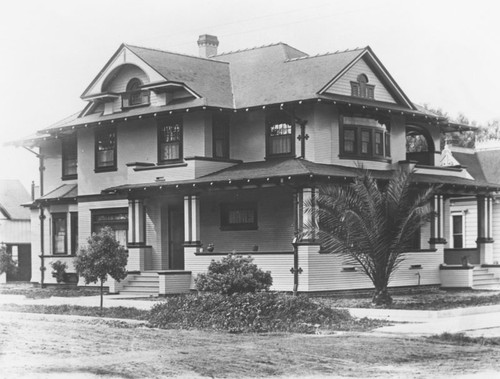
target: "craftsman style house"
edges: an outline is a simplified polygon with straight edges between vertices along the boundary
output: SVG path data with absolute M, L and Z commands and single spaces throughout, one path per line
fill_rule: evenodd
M 50 270 L 50 262 L 62 260 L 72 269 L 73 256 L 90 234 L 110 225 L 129 252 L 128 278 L 120 283 L 110 282 L 110 291 L 172 293 L 192 290 L 194 276 L 206 270 L 210 261 L 232 252 L 253 256 L 260 268 L 272 271 L 274 290 L 292 291 L 293 283 L 294 249 L 291 242 L 312 215 L 304 211 L 303 203 L 314 199 L 321 183 L 346 183 L 356 176 L 360 162 L 378 178 L 387 178 L 399 166 L 415 167 L 415 185 L 443 184 L 433 204 L 438 216 L 433 223 L 422 229 L 414 247 L 392 281 L 393 286 L 442 284 L 440 265 L 444 262 L 451 199 L 466 196 L 477 204 L 477 250 L 480 264 L 500 261 L 500 249 L 494 249 L 491 231 L 492 195 L 497 186 L 476 178 L 463 166 L 440 167 L 440 134 L 465 128 L 413 104 L 369 47 L 312 56 L 283 43 L 219 54 L 217 37 L 203 34 L 198 41 L 200 57 L 122 44 L 80 96 L 88 103 L 81 112 L 37 133 L 35 137 L 22 141 L 25 146 L 38 147 L 43 170 L 43 194 L 31 204 L 33 232 L 33 282 L 51 283 L 55 281 L 40 266 Z M 366 288 L 372 285 L 357 268 L 346 265 L 342 258 L 321 250 L 319 242 L 311 235 L 299 241 L 296 249 L 301 273 L 298 291 L 311 292 Z M 417 136 L 424 138 L 426 147 L 418 151 L 406 152 L 406 139 Z

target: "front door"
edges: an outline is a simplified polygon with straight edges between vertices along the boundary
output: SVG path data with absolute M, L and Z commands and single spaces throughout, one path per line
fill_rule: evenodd
M 183 209 L 179 208 L 169 209 L 168 217 L 169 233 L 169 269 L 174 270 L 184 270 L 184 249 L 183 245 L 184 239 L 184 214 Z

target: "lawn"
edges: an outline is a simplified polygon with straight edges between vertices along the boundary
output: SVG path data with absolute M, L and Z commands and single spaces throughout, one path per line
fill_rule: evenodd
M 365 333 L 339 333 L 332 335 L 308 335 L 277 333 L 269 334 L 232 334 L 220 332 L 165 330 L 119 325 L 103 322 L 52 319 L 50 315 L 17 314 L 5 312 L 0 319 L 0 334 L 2 338 L 2 352 L 0 362 L 3 377 L 48 377 L 52 375 L 85 377 L 89 376 L 130 378 L 193 377 L 241 378 L 252 377 L 310 377 L 339 376 L 346 377 L 419 378 L 451 376 L 482 373 L 486 377 L 494 377 L 500 358 L 500 347 L 420 338 L 378 337 Z
M 390 309 L 423 310 L 441 310 L 457 308 L 482 306 L 489 305 L 500 305 L 500 291 L 476 291 L 472 290 L 450 291 L 426 288 L 428 289 L 411 289 L 403 294 L 393 294 L 393 304 L 386 307 Z M 355 296 L 351 295 L 339 295 L 324 297 L 317 297 L 316 300 L 332 307 L 337 308 L 369 308 L 373 307 L 371 300 L 371 294 L 367 293 Z
M 0 285 L 0 294 L 11 295 L 23 295 L 28 298 L 35 299 L 49 298 L 54 296 L 59 297 L 70 297 L 91 296 L 95 296 L 99 295 L 99 288 L 94 288 L 90 287 L 86 288 L 78 287 L 80 288 L 64 288 L 52 286 L 44 288 L 36 287 L 28 283 L 9 283 Z

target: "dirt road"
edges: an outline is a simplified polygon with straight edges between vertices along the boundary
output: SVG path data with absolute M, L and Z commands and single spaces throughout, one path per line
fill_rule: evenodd
M 422 339 L 380 337 L 368 334 L 341 334 L 330 336 L 292 335 L 238 335 L 210 332 L 158 330 L 120 322 L 49 315 L 40 315 L 0 312 L 0 378 L 91 378 L 104 376 L 110 378 L 207 377 L 248 377 L 291 376 L 390 377 L 405 378 L 442 377 L 472 374 L 490 377 L 497 376 L 493 372 L 500 369 L 500 347 L 487 347 L 476 345 L 458 346 Z

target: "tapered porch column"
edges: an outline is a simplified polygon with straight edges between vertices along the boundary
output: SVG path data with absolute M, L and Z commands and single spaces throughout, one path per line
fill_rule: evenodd
M 431 207 L 436 216 L 431 219 L 431 237 L 429 241 L 431 248 L 437 248 L 436 244 L 437 245 L 443 245 L 447 243 L 447 241 L 444 237 L 444 221 L 445 217 L 444 210 L 444 195 L 435 195 L 432 200 Z
M 494 241 L 492 237 L 492 214 L 493 200 L 490 196 L 477 195 L 477 218 L 478 233 L 477 243 L 480 256 L 480 264 L 493 264 L 493 243 Z
M 128 215 L 128 245 L 145 245 L 145 220 L 144 205 L 143 200 L 131 199 L 129 200 Z
M 312 187 L 310 188 L 305 188 L 299 189 L 296 196 L 297 224 L 297 234 L 302 235 L 301 242 L 314 242 L 318 238 L 316 229 L 318 222 L 318 215 L 317 200 L 319 192 L 317 188 Z M 304 227 L 308 227 L 309 230 L 305 231 Z
M 199 195 L 186 195 L 184 198 L 184 244 L 190 246 L 201 246 L 200 235 L 200 199 Z

